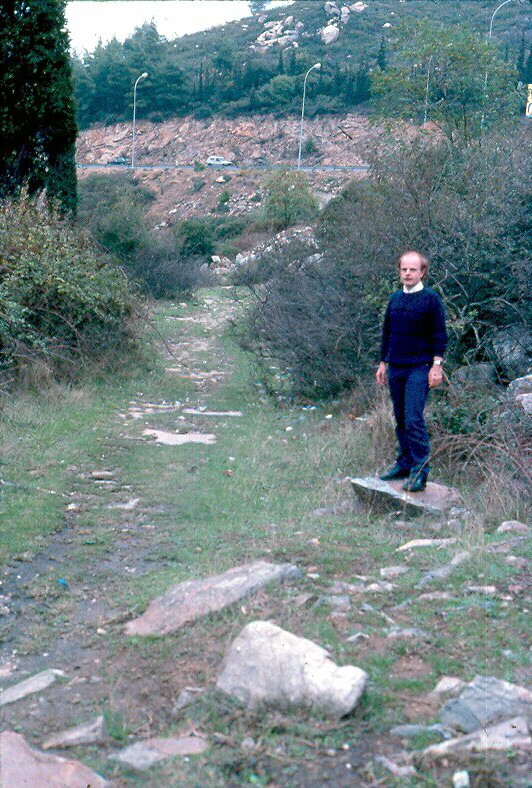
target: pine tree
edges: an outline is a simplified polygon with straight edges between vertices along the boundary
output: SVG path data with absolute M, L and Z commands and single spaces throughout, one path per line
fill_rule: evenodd
M 377 66 L 384 70 L 385 70 L 387 66 L 386 47 L 386 42 L 384 37 L 382 37 L 380 47 L 377 56 Z
M 65 0 L 1 0 L 0 13 L 0 197 L 15 195 L 24 186 L 31 195 L 45 190 L 48 199 L 56 202 L 64 213 L 75 213 L 77 200 L 75 158 L 76 123 L 67 34 L 65 30 Z

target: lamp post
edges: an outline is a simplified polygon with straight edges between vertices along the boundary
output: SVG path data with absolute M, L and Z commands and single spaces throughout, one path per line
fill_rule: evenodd
M 301 120 L 299 140 L 298 160 L 297 169 L 300 169 L 301 162 L 302 142 L 303 129 L 304 113 L 305 103 L 306 87 L 307 79 L 309 74 L 312 70 L 321 68 L 321 63 L 316 63 L 306 72 L 304 80 L 304 84 L 302 104 Z
M 148 77 L 148 72 L 143 72 L 137 79 L 134 84 L 133 99 L 133 113 L 132 136 L 132 144 L 131 163 L 131 167 L 134 168 L 135 164 L 135 147 L 136 113 L 136 96 L 137 86 L 139 81 Z
M 492 40 L 493 25 L 494 19 L 499 10 L 513 0 L 504 0 L 504 2 L 500 3 L 495 9 L 491 17 L 488 35 L 487 39 L 488 43 Z M 488 70 L 488 65 L 487 63 L 486 68 L 484 84 L 484 97 L 483 102 L 484 106 L 482 111 L 481 120 L 481 130 L 484 126 L 485 122 L 485 105 L 487 101 Z
M 428 115 L 429 91 L 430 75 L 430 70 L 433 57 L 432 54 L 429 58 L 427 69 L 427 76 L 426 83 L 425 100 L 424 123 L 425 124 L 427 123 Z

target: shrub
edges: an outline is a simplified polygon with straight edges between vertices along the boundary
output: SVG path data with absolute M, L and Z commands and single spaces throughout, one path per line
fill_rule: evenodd
M 124 274 L 117 268 L 106 264 L 88 238 L 52 214 L 23 197 L 20 201 L 2 203 L 0 211 L 0 300 L 2 304 L 0 319 L 0 339 L 4 367 L 15 373 L 37 361 L 45 364 L 53 376 L 67 379 L 76 375 L 81 366 L 128 353 L 134 347 L 137 335 L 133 320 L 138 310 L 138 303 Z
M 192 190 L 195 194 L 196 193 L 202 190 L 206 184 L 206 182 L 203 178 L 199 177 L 194 177 L 193 179 L 192 186 Z
M 300 221 L 313 218 L 318 213 L 318 203 L 310 191 L 307 180 L 303 173 L 290 171 L 279 171 L 270 177 L 266 183 L 264 188 L 266 195 L 265 209 L 266 217 L 274 226 L 280 229 L 284 229 Z
M 180 252 L 186 258 L 195 257 L 209 258 L 214 252 L 214 240 L 212 227 L 211 223 L 201 219 L 189 219 L 181 222 L 178 227 L 177 232 L 178 243 Z

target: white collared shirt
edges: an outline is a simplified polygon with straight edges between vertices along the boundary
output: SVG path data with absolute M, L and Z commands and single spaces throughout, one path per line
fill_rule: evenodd
M 403 292 L 409 294 L 415 293 L 420 291 L 423 290 L 423 282 L 421 281 L 414 286 L 410 288 L 409 288 L 405 285 L 403 285 Z

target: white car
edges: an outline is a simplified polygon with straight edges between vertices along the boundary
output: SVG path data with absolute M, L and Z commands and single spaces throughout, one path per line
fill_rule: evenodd
M 207 166 L 221 167 L 228 166 L 232 166 L 233 162 L 226 159 L 220 156 L 210 156 L 206 161 Z

